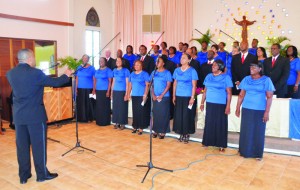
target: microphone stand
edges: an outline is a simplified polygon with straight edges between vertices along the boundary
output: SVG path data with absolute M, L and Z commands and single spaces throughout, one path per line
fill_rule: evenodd
M 227 36 L 236 41 L 237 41 L 237 40 L 222 30 L 220 28 L 220 32 L 225 34 Z
M 163 31 L 154 44 L 155 45 L 159 40 L 165 32 L 166 31 Z M 153 46 L 150 47 L 152 48 L 148 51 L 147 55 L 149 55 L 153 48 Z
M 78 128 L 78 118 L 77 113 L 78 115 L 77 106 L 77 101 L 76 84 L 76 79 L 75 79 L 78 72 L 79 71 L 83 70 L 84 68 L 85 67 L 81 67 L 77 69 L 73 74 L 73 92 L 74 96 L 73 98 L 75 106 L 75 111 L 76 127 L 76 142 L 75 146 L 63 154 L 61 155 L 63 156 L 67 154 L 77 148 L 81 148 L 85 150 L 92 151 L 90 152 L 96 153 L 96 151 L 90 149 L 85 147 L 81 146 L 79 139 Z
M 173 170 L 166 169 L 159 167 L 154 166 L 152 160 L 152 138 L 153 132 L 152 134 L 153 122 L 153 103 L 151 103 L 150 122 L 150 136 L 149 134 L 150 140 L 150 150 L 149 148 L 150 154 L 150 159 L 148 163 L 147 161 L 147 165 L 136 165 L 136 167 L 147 167 L 148 169 L 144 177 L 141 182 L 142 183 L 143 183 L 149 172 L 152 168 L 153 168 L 169 172 L 173 172 Z M 153 75 L 150 82 L 150 87 L 148 92 L 152 90 L 153 84 L 154 76 L 157 71 L 157 67 L 154 71 Z M 152 102 L 151 92 L 150 95 L 151 102 Z

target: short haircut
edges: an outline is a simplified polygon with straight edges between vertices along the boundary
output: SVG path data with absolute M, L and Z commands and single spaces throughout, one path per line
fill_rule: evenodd
M 147 52 L 147 47 L 144 45 L 140 45 L 140 48 L 143 47 L 146 49 Z
M 103 59 L 105 63 L 105 67 L 107 64 L 107 59 L 105 57 L 101 57 L 99 60 L 99 63 L 101 59 Z
M 188 43 L 184 43 L 183 46 L 186 46 L 188 49 L 189 45 Z
M 206 43 L 204 44 L 208 45 L 208 42 L 206 41 L 202 41 L 201 44 Z
M 180 42 L 178 43 L 183 45 L 183 42 Z
M 274 45 L 278 47 L 278 49 L 281 49 L 281 45 L 279 43 L 275 43 L 271 46 L 275 46 Z
M 256 41 L 258 43 L 259 42 L 258 39 L 254 38 L 253 39 L 252 41 Z
M 210 47 L 212 48 L 213 47 L 218 51 L 219 50 L 219 46 L 216 44 L 214 44 Z
M 223 44 L 224 48 L 226 46 L 225 42 L 220 42 L 220 44 Z
M 172 49 L 173 49 L 173 51 L 175 54 L 177 50 L 176 47 L 172 46 L 171 46 L 170 45 L 169 50 Z
M 197 47 L 196 46 L 192 46 L 191 49 L 195 49 L 196 53 L 197 51 Z
M 225 70 L 225 66 L 223 61 L 219 59 L 218 59 L 214 61 L 218 66 L 220 71 L 224 72 Z
M 168 47 L 166 42 L 164 42 L 166 41 L 160 42 L 166 46 L 164 47 Z
M 29 57 L 31 53 L 32 55 L 33 51 L 27 48 L 26 49 L 22 49 L 18 51 L 17 57 L 19 62 L 23 62 L 27 60 Z

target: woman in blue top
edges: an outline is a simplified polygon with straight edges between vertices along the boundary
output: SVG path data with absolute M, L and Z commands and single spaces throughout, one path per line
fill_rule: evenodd
M 267 57 L 266 51 L 265 48 L 262 47 L 258 47 L 256 51 L 256 55 L 258 59 L 259 62 L 264 63 L 264 61 Z
M 173 84 L 173 99 L 172 99 L 174 106 L 174 111 L 173 130 L 175 133 L 180 134 L 179 140 L 180 142 L 184 141 L 184 143 L 188 143 L 189 139 L 189 134 L 195 133 L 195 123 L 196 105 L 194 105 L 195 101 L 195 95 L 196 85 L 198 78 L 197 71 L 188 64 L 191 60 L 191 56 L 184 53 L 181 57 L 181 67 L 176 68 L 173 74 L 174 83 Z
M 116 129 L 120 128 L 122 131 L 125 127 L 125 123 L 126 125 L 128 122 L 128 86 L 130 73 L 128 69 L 122 67 L 122 60 L 120 57 L 116 59 L 116 67 L 118 67 L 113 70 L 113 78 L 111 94 L 111 98 L 113 101 L 113 108 L 112 113 L 113 111 L 112 118 L 112 122 L 115 123 L 114 128 Z
M 228 73 L 226 74 L 230 76 L 231 79 L 232 77 L 231 70 L 231 66 L 232 58 L 233 56 L 239 54 L 240 52 L 240 48 L 235 46 L 233 46 L 232 51 L 232 52 L 228 54 L 226 62 L 226 63 L 225 67 L 226 65 L 225 72 Z
M 147 128 L 149 126 L 150 122 L 150 109 L 151 101 L 149 100 L 147 101 L 149 89 L 149 75 L 147 72 L 143 71 L 143 65 L 141 61 L 137 60 L 134 64 L 134 71 L 130 74 L 129 83 L 129 95 L 131 91 L 131 93 L 133 118 L 133 129 L 132 133 L 136 133 L 138 129 L 138 135 L 142 135 L 143 129 Z
M 168 60 L 172 61 L 176 66 L 177 67 L 178 67 L 180 63 L 180 59 L 178 55 L 175 53 L 177 52 L 175 47 L 174 46 L 170 46 L 169 49 L 169 51 Z
M 298 52 L 296 47 L 294 46 L 289 46 L 286 51 L 286 54 L 287 56 L 290 60 L 290 74 L 288 80 L 287 79 L 288 91 L 287 98 L 300 99 L 300 91 L 298 87 L 298 86 L 300 82 L 300 60 L 298 57 Z
M 230 106 L 232 94 L 232 88 L 233 86 L 231 78 L 224 72 L 225 67 L 222 60 L 216 60 L 212 66 L 212 73 L 207 75 L 204 81 L 205 88 L 203 94 L 201 102 L 200 109 L 202 112 L 204 109 L 204 103 L 206 100 L 206 107 L 205 124 L 202 142 L 203 146 L 212 146 L 219 147 L 219 151 L 223 151 L 227 148 L 228 126 L 228 114 L 230 114 Z
M 105 57 L 101 57 L 99 61 L 99 64 L 100 68 L 95 73 L 95 77 L 96 83 L 95 88 L 92 94 L 96 94 L 96 101 L 95 116 L 96 124 L 100 126 L 104 126 L 112 124 L 111 123 L 111 113 L 110 98 L 110 94 L 113 75 L 113 73 L 110 68 L 106 67 L 107 61 Z
M 94 119 L 94 100 L 89 97 L 89 94 L 91 94 L 93 90 L 94 86 L 95 79 L 94 76 L 95 72 L 95 68 L 89 64 L 88 65 L 89 58 L 90 57 L 86 54 L 82 56 L 82 61 L 83 61 L 82 65 L 78 66 L 76 76 L 76 89 L 77 95 L 76 99 L 77 107 L 77 118 L 79 122 L 84 122 L 93 121 Z
M 153 71 L 151 75 L 150 75 L 153 80 L 153 87 L 151 91 L 153 102 L 153 138 L 156 138 L 159 134 L 159 138 L 162 139 L 164 138 L 166 133 L 171 131 L 170 130 L 170 94 L 169 90 L 171 86 L 172 78 L 170 71 L 166 70 L 164 67 L 167 60 L 165 57 L 159 57 L 158 59 L 157 66 L 157 70 Z
M 273 93 L 275 89 L 271 80 L 269 77 L 263 75 L 263 64 L 260 62 L 256 63 L 252 63 L 250 66 L 250 76 L 246 76 L 242 81 L 239 86 L 241 90 L 239 95 L 235 114 L 238 118 L 240 115 L 240 108 L 242 103 L 242 111 L 241 126 L 239 144 L 239 149 L 240 155 L 246 158 L 256 158 L 257 160 L 261 160 L 263 156 L 266 123 L 269 119 L 269 114 L 271 106 L 272 101 Z
M 123 58 L 129 61 L 130 65 L 130 69 L 132 69 L 134 61 L 138 58 L 134 53 L 133 55 L 133 47 L 130 45 L 129 44 L 126 48 L 126 54 L 124 54 Z

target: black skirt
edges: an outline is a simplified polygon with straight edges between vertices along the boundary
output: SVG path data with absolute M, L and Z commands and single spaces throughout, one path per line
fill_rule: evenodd
M 112 124 L 111 123 L 111 113 L 110 98 L 105 96 L 107 95 L 106 94 L 107 90 L 96 90 L 96 103 L 95 116 L 96 124 L 100 126 L 104 126 Z
M 153 101 L 153 131 L 155 131 L 157 133 L 165 133 L 170 132 L 170 98 L 168 97 L 164 97 L 160 102 L 157 101 Z
M 84 122 L 93 121 L 94 119 L 94 111 L 95 101 L 93 98 L 89 98 L 89 94 L 91 94 L 92 90 L 93 89 L 88 89 L 78 88 L 77 91 L 76 104 L 77 102 L 77 118 L 79 122 Z
M 219 104 L 206 102 L 206 106 L 205 125 L 204 129 L 203 138 L 202 144 L 206 146 L 213 146 L 222 148 L 226 148 L 227 146 L 228 132 L 228 115 L 225 114 L 225 110 L 226 106 L 225 104 Z
M 299 99 L 300 99 L 300 89 L 299 87 L 297 92 L 294 92 L 294 85 L 288 85 L 287 89 L 288 87 L 288 94 L 287 92 L 286 98 Z
M 150 124 L 150 116 L 151 102 L 149 98 L 147 100 L 144 106 L 141 105 L 143 98 L 142 96 L 132 96 L 132 105 L 133 121 L 132 125 L 134 129 L 143 129 L 148 128 L 148 127 Z
M 125 91 L 113 91 L 113 108 L 112 113 L 113 111 L 112 118 L 112 122 L 118 124 L 124 125 L 128 123 L 128 101 L 124 101 Z
M 241 126 L 239 144 L 239 151 L 241 156 L 248 158 L 262 158 L 263 156 L 264 144 L 265 134 L 266 124 L 263 120 L 264 110 L 254 110 L 250 109 L 242 108 L 241 122 Z
M 176 96 L 176 100 L 174 108 L 174 114 L 173 127 L 173 131 L 178 134 L 184 135 L 188 134 L 192 134 L 195 133 L 195 125 L 196 105 L 196 100 L 192 108 L 193 109 L 188 109 L 190 97 L 182 97 Z

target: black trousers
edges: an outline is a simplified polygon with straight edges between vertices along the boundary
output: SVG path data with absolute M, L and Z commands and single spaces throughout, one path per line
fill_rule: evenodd
M 49 173 L 46 166 L 47 156 L 47 127 L 46 122 L 41 122 L 43 123 L 39 123 L 27 125 L 16 125 L 16 138 L 17 152 L 17 156 L 19 167 L 19 176 L 21 180 L 25 180 L 30 176 L 31 172 L 30 146 L 32 146 L 32 152 L 37 178 L 38 179 L 43 179 Z

